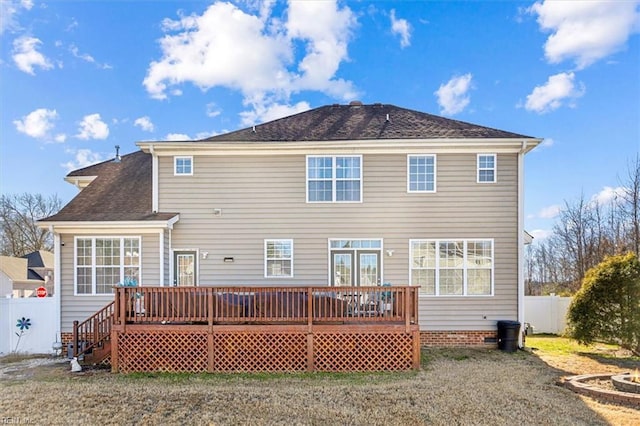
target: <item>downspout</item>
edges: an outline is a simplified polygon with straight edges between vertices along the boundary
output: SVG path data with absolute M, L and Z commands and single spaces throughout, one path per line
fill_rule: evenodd
M 61 277 L 62 273 L 61 262 L 61 253 L 62 245 L 60 235 L 56 233 L 53 225 L 49 225 L 49 230 L 54 236 L 54 294 L 53 294 L 55 309 L 54 319 L 60 340 L 62 343 L 61 331 L 62 333 L 61 320 Z
M 152 156 L 152 212 L 156 214 L 159 210 L 159 194 L 158 189 L 159 191 L 158 185 L 159 187 L 158 180 L 158 157 L 154 150 L 154 146 L 150 144 L 150 152 Z
M 523 349 L 524 345 L 522 329 L 524 329 L 524 242 L 524 157 L 527 147 L 527 141 L 523 141 L 521 149 L 518 154 L 518 232 L 517 238 L 518 244 L 518 317 L 518 321 L 521 325 L 520 333 L 518 335 L 518 346 Z

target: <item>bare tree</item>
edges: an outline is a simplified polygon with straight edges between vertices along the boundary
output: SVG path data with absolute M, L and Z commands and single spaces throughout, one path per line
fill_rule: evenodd
M 625 182 L 623 182 L 623 210 L 629 230 L 629 241 L 631 248 L 636 254 L 640 255 L 640 155 L 635 157 L 635 161 L 630 163 L 628 167 L 628 174 Z
M 36 221 L 56 213 L 61 208 L 61 200 L 55 195 L 47 197 L 40 194 L 33 194 L 26 193 L 19 195 L 0 195 L 0 254 L 7 256 L 14 256 L 19 257 L 37 250 L 53 250 L 53 241 L 50 232 L 37 226 Z

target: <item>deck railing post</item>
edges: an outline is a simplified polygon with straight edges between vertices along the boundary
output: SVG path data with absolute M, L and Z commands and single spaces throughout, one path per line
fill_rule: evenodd
M 410 288 L 406 287 L 404 289 L 405 298 L 404 307 L 405 322 L 406 332 L 408 333 L 410 329 L 411 308 L 413 304 L 411 300 Z
M 123 287 L 121 288 L 117 288 L 116 290 L 117 298 L 119 298 L 118 302 L 120 310 L 120 318 L 119 318 L 121 326 L 124 328 L 126 325 L 126 294 L 125 290 L 127 290 Z

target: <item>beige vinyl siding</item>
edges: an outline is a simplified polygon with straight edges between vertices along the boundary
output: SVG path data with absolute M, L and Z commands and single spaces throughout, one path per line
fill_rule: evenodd
M 420 323 L 422 328 L 436 330 L 472 330 L 495 329 L 495 319 L 517 319 L 517 211 L 517 154 L 498 154 L 497 184 L 477 184 L 477 153 L 437 154 L 437 193 L 407 193 L 407 156 L 400 154 L 387 155 L 369 154 L 363 156 L 363 203 L 306 203 L 306 163 L 304 155 L 276 156 L 240 156 L 234 157 L 194 156 L 194 176 L 173 176 L 173 157 L 159 157 L 159 211 L 178 211 L 181 217 L 172 231 L 172 248 L 198 248 L 209 253 L 208 259 L 199 259 L 199 285 L 326 285 L 328 281 L 328 238 L 383 239 L 383 281 L 399 285 L 409 284 L 409 239 L 494 239 L 494 297 L 420 297 Z M 275 280 L 264 278 L 264 239 L 294 239 L 294 277 Z M 223 257 L 234 257 L 234 263 L 223 263 Z M 222 216 L 214 216 L 213 209 L 222 209 Z M 391 258 L 384 253 L 387 249 L 395 250 Z
M 83 321 L 113 300 L 113 295 L 74 295 L 74 276 L 75 272 L 74 265 L 75 241 L 76 234 L 62 234 L 60 239 L 64 244 L 61 249 L 61 332 L 72 332 L 73 320 Z M 142 254 L 141 271 L 141 285 L 159 285 L 160 268 L 159 245 L 159 234 L 156 232 L 151 234 L 133 233 L 124 233 L 102 234 L 96 233 L 76 235 L 80 237 L 111 237 L 115 236 L 122 237 L 141 237 L 141 250 Z

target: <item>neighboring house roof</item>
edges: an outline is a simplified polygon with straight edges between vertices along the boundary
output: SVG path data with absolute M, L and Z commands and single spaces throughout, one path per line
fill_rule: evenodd
M 152 162 L 151 155 L 138 151 L 121 157 L 120 161 L 110 160 L 71 172 L 68 176 L 96 176 L 93 181 L 55 215 L 40 220 L 39 222 L 68 222 L 125 221 L 166 221 L 175 217 L 178 213 L 152 213 Z
M 27 259 L 7 256 L 0 256 L 0 269 L 13 283 L 28 283 L 30 282 L 36 284 L 43 282 L 42 278 L 38 276 L 34 276 L 29 274 Z
M 43 250 L 38 250 L 21 257 L 27 259 L 28 264 L 28 268 L 54 268 L 54 256 L 51 252 Z
M 379 104 L 364 105 L 357 100 L 348 105 L 331 105 L 319 107 L 311 110 L 248 128 L 207 138 L 201 141 L 220 142 L 242 141 L 246 142 L 257 141 L 272 142 L 283 141 L 326 141 L 349 140 L 404 139 L 471 139 L 532 138 L 523 135 L 450 119 L 386 104 Z

